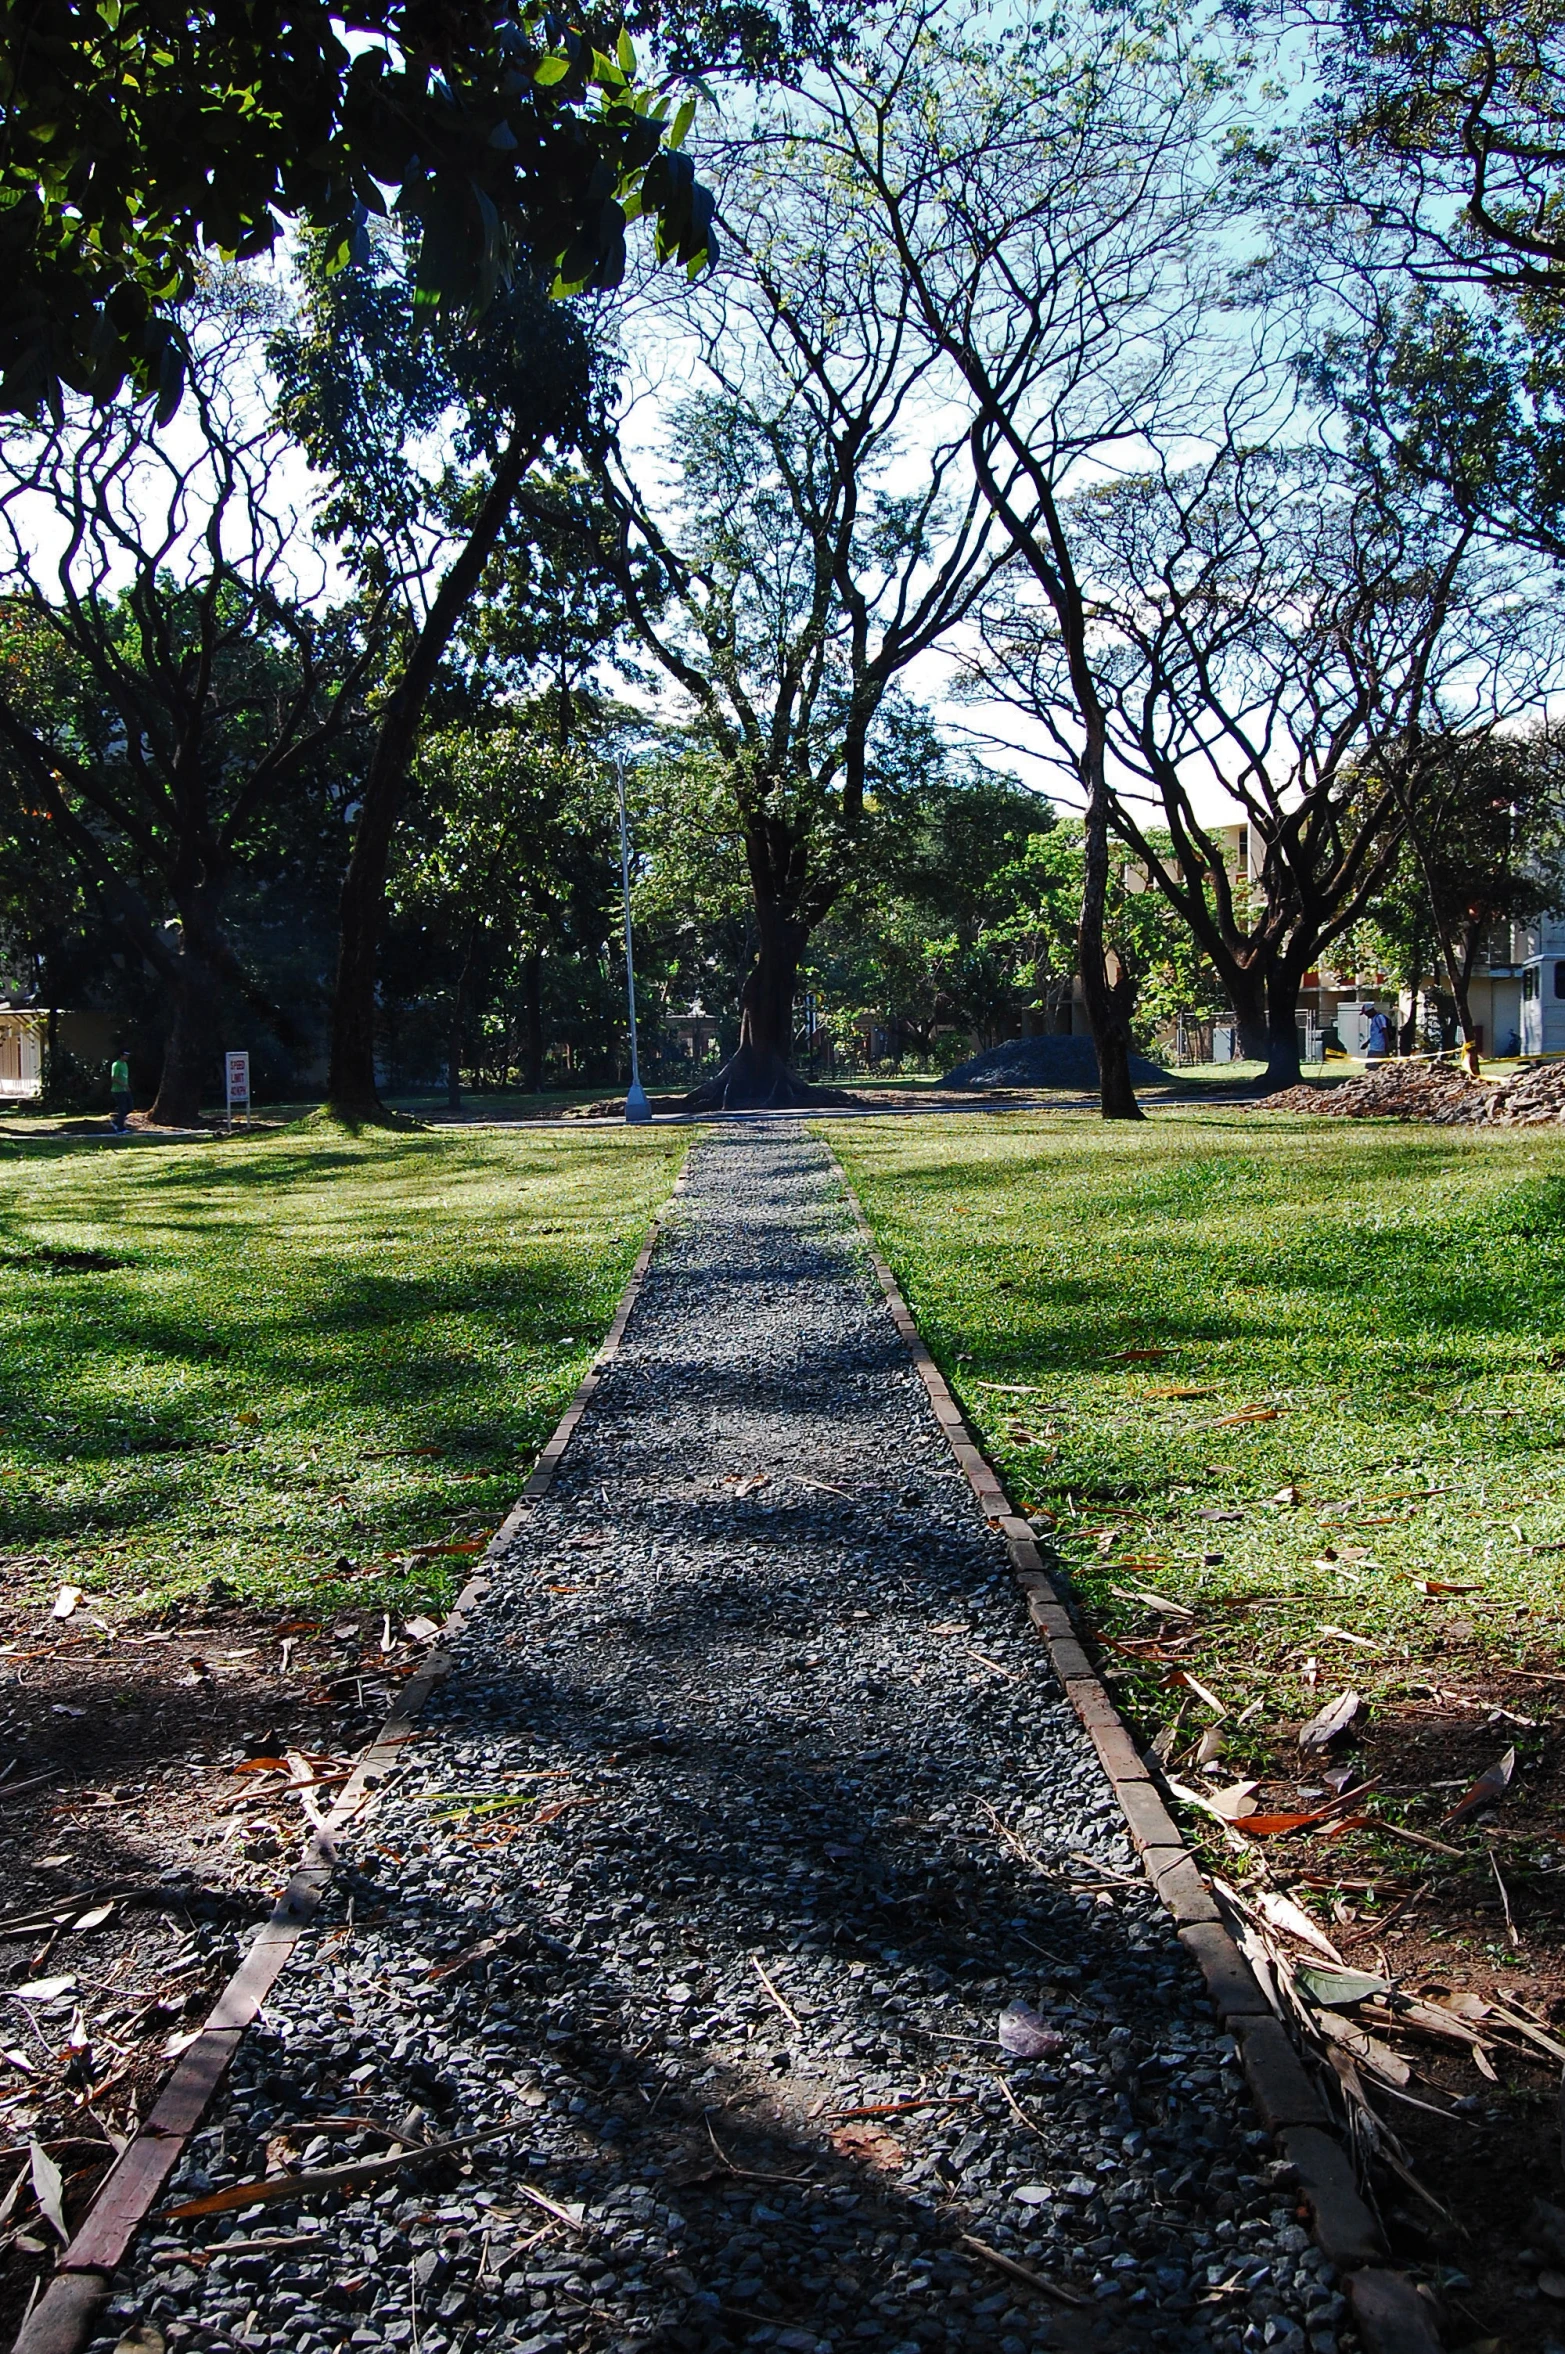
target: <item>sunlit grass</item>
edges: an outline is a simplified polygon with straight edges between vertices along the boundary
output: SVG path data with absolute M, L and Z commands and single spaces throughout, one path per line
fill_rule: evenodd
M 1156 1624 L 1124 1591 L 1139 1586 L 1197 1606 L 1209 1640 L 1198 1672 L 1237 1707 L 1247 1688 L 1265 1696 L 1261 1716 L 1308 1709 L 1311 1678 L 1412 1686 L 1444 1655 L 1558 1671 L 1565 1572 L 1565 1139 L 1553 1133 L 1420 1129 L 1181 1109 L 1134 1128 L 1056 1116 L 834 1127 L 829 1131 L 927 1339 L 1016 1498 L 1056 1516 L 1058 1551 L 1094 1624 L 1112 1640 Z M 1126 1669 L 1142 1716 L 1166 1716 L 1180 1697 L 1153 1664 Z M 1471 1590 L 1431 1594 L 1417 1580 Z
M 298 1134 L 163 1146 L 0 1142 L 0 1541 L 11 1597 L 64 1577 L 97 1596 L 159 1602 L 221 1582 L 238 1596 L 268 1600 L 443 1600 L 463 1574 L 461 1553 L 410 1560 L 412 1548 L 485 1536 L 502 1516 L 602 1336 L 652 1213 L 668 1192 L 686 1137 L 606 1129 L 563 1134 Z

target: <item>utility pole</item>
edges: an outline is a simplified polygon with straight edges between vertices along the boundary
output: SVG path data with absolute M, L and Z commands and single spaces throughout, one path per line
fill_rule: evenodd
M 652 1119 L 651 1108 L 640 1081 L 633 952 L 628 841 L 623 759 L 616 757 L 616 776 L 619 815 L 627 988 L 628 998 L 631 1076 L 625 1109 L 626 1123 L 645 1123 Z

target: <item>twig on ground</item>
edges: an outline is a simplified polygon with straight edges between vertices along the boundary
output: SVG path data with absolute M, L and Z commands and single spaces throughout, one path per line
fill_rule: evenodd
M 971 2235 L 963 2233 L 958 2243 L 1007 2274 L 1044 2294 L 1070 2306 L 1085 2307 L 1093 2301 L 1085 2294 L 1036 2272 Z
M 802 2036 L 805 2031 L 803 2023 L 777 1988 L 758 1957 L 752 1953 L 751 1962 L 766 1992 L 779 2010 Z

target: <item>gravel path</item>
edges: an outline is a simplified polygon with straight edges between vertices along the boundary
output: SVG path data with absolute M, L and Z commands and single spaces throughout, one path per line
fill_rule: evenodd
M 555 1480 L 503 1566 L 409 1763 L 347 1850 L 330 1901 L 246 2042 L 227 2098 L 177 2178 L 189 2195 L 292 2158 L 313 2167 L 383 2150 L 357 2116 L 441 2136 L 515 2120 L 509 2139 L 347 2196 L 146 2231 L 96 2346 L 149 2319 L 172 2345 L 574 2354 L 590 2349 L 979 2350 L 1159 2345 L 1334 2354 L 1340 2308 L 1169 1923 L 1142 1883 L 1102 1773 L 1065 1704 L 871 1281 L 825 1153 L 789 1122 L 703 1140 L 626 1339 Z M 996 2019 L 1016 1999 L 1043 2014 L 1051 2048 L 1030 2059 L 1001 2052 Z M 1031 2290 L 964 2245 L 965 2234 L 1075 2292 L 1079 2308 Z

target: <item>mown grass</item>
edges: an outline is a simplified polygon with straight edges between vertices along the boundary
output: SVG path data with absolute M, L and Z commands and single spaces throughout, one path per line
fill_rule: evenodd
M 11 1602 L 66 1578 L 98 1597 L 150 1604 L 218 1588 L 257 1602 L 444 1601 L 463 1575 L 461 1554 L 411 1560 L 412 1548 L 485 1536 L 509 1507 L 540 1444 L 598 1345 L 654 1209 L 664 1199 L 688 1139 L 664 1132 L 338 1134 L 319 1129 L 257 1139 L 107 1147 L 53 1140 L 0 1143 L 0 1552 Z
M 1412 1686 L 1444 1657 L 1559 1672 L 1565 1575 L 1565 1139 L 1553 1133 L 1444 1131 L 1179 1108 L 1132 1128 L 1057 1116 L 832 1128 L 830 1134 L 929 1342 L 1016 1499 L 1056 1515 L 1058 1551 L 1095 1625 L 1111 1639 L 1146 1635 L 1157 1619 L 1115 1590 L 1142 1587 L 1196 1606 L 1212 1638 L 1197 1671 L 1234 1707 L 1257 1694 L 1256 1740 L 1270 1717 L 1308 1713 L 1312 1694 L 1353 1680 Z M 1182 1694 L 1153 1662 L 1127 1670 L 1144 1719 L 1166 1718 Z M 1276 1418 L 1230 1424 L 1247 1407 Z M 1429 1594 L 1418 1579 L 1465 1589 Z

